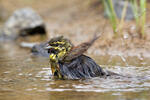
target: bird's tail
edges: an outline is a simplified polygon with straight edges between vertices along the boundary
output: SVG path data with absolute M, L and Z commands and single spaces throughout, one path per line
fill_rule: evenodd
M 93 38 L 89 41 L 90 45 L 92 45 L 99 37 L 100 39 L 101 34 L 94 34 Z

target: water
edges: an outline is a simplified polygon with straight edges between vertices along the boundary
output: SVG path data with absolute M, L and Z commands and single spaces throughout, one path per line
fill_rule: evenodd
M 7 43 L 5 44 L 0 44 L 0 100 L 149 100 L 150 96 L 150 59 L 141 57 L 134 57 L 112 56 L 107 55 L 99 57 L 93 57 L 96 61 L 99 64 L 105 69 L 127 76 L 130 76 L 130 78 L 107 78 L 105 79 L 101 78 L 97 78 L 82 80 L 55 80 L 51 78 L 51 72 L 47 58 L 37 57 L 31 55 L 29 49 L 21 48 L 15 44 L 11 43 Z

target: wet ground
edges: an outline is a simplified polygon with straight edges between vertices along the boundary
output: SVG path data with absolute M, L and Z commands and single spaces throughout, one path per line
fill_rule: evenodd
M 14 43 L 5 43 L 4 46 L 1 42 L 0 47 L 0 100 L 149 100 L 150 96 L 150 58 L 136 57 L 108 56 L 110 55 L 100 56 L 92 56 L 96 61 L 99 64 L 105 69 L 121 74 L 125 76 L 130 76 L 130 78 L 124 77 L 126 78 L 97 78 L 82 80 L 55 80 L 51 78 L 51 73 L 49 65 L 47 58 L 32 56 L 34 55 L 30 55 L 30 50 L 22 48 L 18 46 Z

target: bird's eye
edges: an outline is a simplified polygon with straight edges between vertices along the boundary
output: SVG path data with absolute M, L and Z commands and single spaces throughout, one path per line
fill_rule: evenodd
M 54 49 L 50 49 L 49 48 L 48 53 L 51 53 L 56 54 L 58 52 Z

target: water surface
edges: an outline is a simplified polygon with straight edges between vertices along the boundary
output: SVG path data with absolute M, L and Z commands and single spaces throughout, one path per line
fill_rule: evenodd
M 92 56 L 96 61 L 99 64 L 105 69 L 121 74 L 125 76 L 130 76 L 130 78 L 127 77 L 123 78 L 97 78 L 82 80 L 55 80 L 51 78 L 51 72 L 47 58 L 39 57 L 32 56 L 29 49 L 25 49 L 18 46 L 14 43 L 7 43 L 5 44 L 0 44 L 0 100 L 149 100 L 150 96 L 150 58 L 138 57 L 133 57 L 111 56 L 108 55 L 104 56 L 98 56 L 96 57 Z

